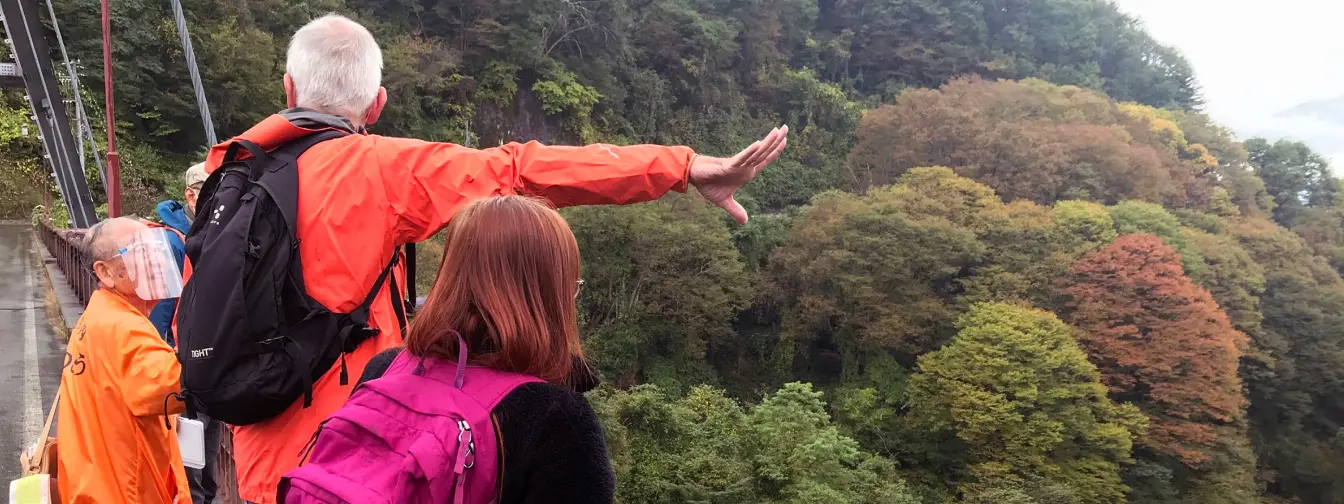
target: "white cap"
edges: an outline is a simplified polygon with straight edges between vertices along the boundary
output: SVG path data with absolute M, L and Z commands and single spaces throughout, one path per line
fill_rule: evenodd
M 205 170 L 205 163 L 203 162 L 192 166 L 185 172 L 185 185 L 188 187 L 198 184 L 203 184 L 208 177 L 208 175 Z

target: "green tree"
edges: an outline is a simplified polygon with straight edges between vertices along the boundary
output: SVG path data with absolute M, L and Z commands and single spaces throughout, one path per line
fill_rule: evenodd
M 1260 298 L 1265 288 L 1265 271 L 1233 237 L 1225 235 L 1217 235 L 1186 227 L 1183 231 L 1187 245 L 1204 263 L 1207 272 L 1198 283 L 1210 293 L 1236 329 L 1250 336 L 1253 342 L 1259 331 L 1264 317 L 1259 308 Z
M 1303 211 L 1296 217 L 1292 230 L 1302 237 L 1315 253 L 1325 259 L 1338 271 L 1344 272 L 1344 201 L 1337 202 L 1326 208 L 1309 208 Z
M 838 56 L 829 73 L 840 79 L 853 79 L 861 89 L 878 91 L 900 86 L 934 87 L 962 74 L 975 73 L 995 78 L 1039 77 L 1050 81 L 1102 90 L 1119 99 L 1142 102 L 1156 107 L 1195 108 L 1201 102 L 1189 63 L 1173 49 L 1156 43 L 1133 18 L 1123 13 L 1112 3 L 1097 1 L 1060 2 L 1055 0 L 929 1 L 892 1 L 840 3 L 820 13 L 816 38 L 835 48 L 822 54 Z
M 985 243 L 987 250 L 983 265 L 976 267 L 973 276 L 963 281 L 964 293 L 959 299 L 963 305 L 985 301 L 1013 299 L 1034 303 L 1044 303 L 1049 301 L 1049 281 L 1067 269 L 1072 244 L 1057 232 L 1051 209 L 1028 201 L 1017 201 L 1007 205 L 980 234 L 980 239 Z
M 1208 115 L 1189 111 L 1166 110 L 1190 142 L 1201 145 L 1218 160 L 1218 166 L 1214 170 L 1218 175 L 1216 184 L 1226 192 L 1230 201 L 1235 205 L 1240 215 L 1267 216 L 1274 206 L 1274 198 L 1267 193 L 1265 183 L 1255 173 L 1246 149 L 1231 130 L 1215 123 Z
M 1231 223 L 1228 229 L 1256 262 L 1264 267 L 1265 288 L 1259 302 L 1263 315 L 1262 330 L 1254 333 L 1253 347 L 1264 357 L 1250 366 L 1244 364 L 1251 403 L 1248 416 L 1252 427 L 1252 439 L 1267 476 L 1269 492 L 1279 496 L 1300 498 L 1304 502 L 1330 502 L 1344 498 L 1344 488 L 1337 481 L 1344 481 L 1344 446 L 1337 436 L 1344 424 L 1344 417 L 1333 405 L 1342 403 L 1340 392 L 1344 382 L 1344 351 L 1336 335 L 1344 308 L 1344 283 L 1323 258 L 1313 255 L 1299 236 L 1265 219 L 1245 219 Z
M 1331 175 L 1328 161 L 1305 144 L 1286 140 L 1281 140 L 1272 144 L 1263 138 L 1251 138 L 1244 143 L 1249 155 L 1249 160 L 1257 175 L 1264 181 L 1267 193 L 1274 198 L 1275 206 L 1273 212 L 1274 219 L 1285 227 L 1291 227 L 1307 207 L 1325 207 L 1334 204 L 1340 190 L 1337 180 Z
M 801 358 L 791 366 L 795 372 L 821 380 L 832 379 L 841 373 L 858 377 L 865 361 L 881 351 L 896 352 L 907 357 L 924 353 L 950 335 L 960 282 L 987 251 L 976 232 L 988 229 L 992 218 L 1003 206 L 988 188 L 955 175 L 946 168 L 913 169 L 897 186 L 873 190 L 863 197 L 835 192 L 821 194 L 802 212 L 786 243 L 774 251 L 769 267 L 770 293 L 783 314 L 782 344 Z
M 746 416 L 741 406 L 718 391 L 705 387 L 692 388 L 683 398 L 668 397 L 655 385 L 643 385 L 629 391 L 601 390 L 588 394 L 604 428 L 618 483 L 617 503 L 748 502 L 755 496 L 754 471 L 744 440 Z
M 1134 406 L 1112 404 L 1099 374 L 1073 339 L 1070 328 L 1050 313 L 1002 303 L 977 304 L 957 322 L 960 331 L 945 347 L 919 358 L 919 373 L 912 376 L 908 392 L 909 420 L 931 434 L 952 432 L 964 447 L 962 457 L 970 478 L 960 482 L 963 494 L 979 494 L 989 489 L 1022 484 L 1034 477 L 1067 487 L 1080 503 L 1124 503 L 1127 489 L 1120 481 L 1120 466 L 1129 462 L 1132 443 L 1142 435 L 1147 422 Z
M 8 91 L 0 93 L 0 173 L 4 174 L 0 179 L 0 215 L 11 217 L 27 216 L 35 207 L 42 205 L 48 201 L 59 202 L 59 196 L 55 193 L 51 177 L 42 158 L 42 150 L 36 125 L 29 123 L 30 112 L 20 92 Z
M 1112 216 L 1106 207 L 1095 203 L 1080 201 L 1062 201 L 1055 205 L 1052 212 L 1056 231 L 1070 248 L 1080 252 L 1090 252 L 1109 244 L 1118 236 Z
M 854 440 L 841 434 L 826 412 L 820 393 L 805 383 L 789 383 L 749 411 L 711 387 L 695 387 L 682 398 L 669 398 L 654 386 L 641 386 L 629 391 L 601 390 L 590 395 L 605 427 L 619 483 L 617 503 L 722 503 L 765 502 L 792 503 L 833 502 L 909 504 L 917 503 L 896 474 L 894 463 L 863 451 Z
M 644 205 L 621 207 L 583 207 L 564 210 L 583 253 L 585 285 L 579 299 L 585 343 L 600 371 L 626 387 L 639 382 L 659 383 L 672 391 L 712 380 L 712 371 L 705 360 L 707 352 L 736 352 L 732 320 L 750 302 L 750 280 L 719 211 L 698 198 L 678 197 Z

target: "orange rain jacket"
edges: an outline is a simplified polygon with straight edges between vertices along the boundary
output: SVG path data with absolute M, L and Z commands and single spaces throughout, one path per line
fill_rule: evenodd
M 654 200 L 672 190 L 684 192 L 693 151 L 687 147 L 593 145 L 584 147 L 554 147 L 532 142 L 479 150 L 448 144 L 360 133 L 320 143 L 300 156 L 297 231 L 307 290 L 312 297 L 334 311 L 345 312 L 354 309 L 374 283 L 382 268 L 402 244 L 426 240 L 446 226 L 457 210 L 471 200 L 488 196 L 520 193 L 543 196 L 558 206 L 633 203 Z M 262 504 L 273 504 L 280 477 L 298 465 L 301 451 L 320 423 L 348 399 L 352 386 L 374 354 L 402 343 L 386 284 L 371 308 L 371 325 L 384 330 L 347 357 L 348 385 L 340 386 L 338 364 L 315 384 L 312 407 L 304 409 L 300 400 L 277 417 L 255 425 L 234 427 L 234 450 L 242 499 Z M 270 150 L 313 131 L 335 128 L 353 130 L 346 119 L 295 108 L 266 119 L 239 136 Z M 229 141 L 213 147 L 206 160 L 206 171 L 212 172 L 220 166 Z M 398 286 L 405 286 L 404 267 L 395 272 Z
M 133 504 L 190 503 L 191 498 L 175 433 L 165 426 L 165 415 L 182 413 L 184 404 L 178 400 L 164 401 L 167 396 L 180 390 L 179 379 L 181 370 L 173 349 L 162 340 L 147 316 L 118 294 L 101 289 L 95 291 L 71 334 L 61 379 L 58 428 L 58 491 L 64 503 Z

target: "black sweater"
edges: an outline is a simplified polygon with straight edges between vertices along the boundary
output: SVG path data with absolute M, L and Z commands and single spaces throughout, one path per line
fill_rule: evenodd
M 615 479 L 609 460 L 603 432 L 593 409 L 581 394 L 547 383 L 532 383 L 521 386 L 506 396 L 493 411 L 500 432 L 503 457 L 502 492 L 498 504 L 606 504 L 614 502 Z M 382 376 L 401 349 L 390 349 L 379 354 L 370 361 L 360 378 L 359 383 Z

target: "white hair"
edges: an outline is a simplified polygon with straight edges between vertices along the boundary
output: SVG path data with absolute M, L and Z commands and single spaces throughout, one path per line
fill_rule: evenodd
M 324 112 L 344 115 L 353 119 L 367 111 L 376 99 L 381 83 L 383 60 L 381 50 L 370 32 L 357 22 L 336 14 L 328 14 L 305 25 L 295 33 L 288 47 L 286 69 L 294 84 L 296 105 Z

